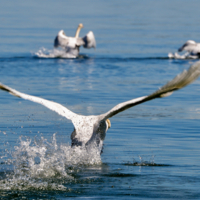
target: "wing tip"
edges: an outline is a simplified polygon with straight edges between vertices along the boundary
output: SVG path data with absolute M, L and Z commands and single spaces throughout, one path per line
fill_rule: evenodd
M 5 85 L 1 83 L 0 84 L 0 89 L 5 91 L 13 95 L 14 96 L 21 98 L 21 97 L 14 92 L 13 89 L 12 89 Z

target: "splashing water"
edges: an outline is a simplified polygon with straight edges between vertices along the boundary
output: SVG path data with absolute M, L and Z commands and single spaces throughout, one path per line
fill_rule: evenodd
M 82 165 L 97 165 L 101 164 L 101 160 L 100 153 L 97 148 L 90 149 L 89 152 L 87 149 L 79 147 L 72 147 L 69 145 L 64 144 L 58 145 L 56 141 L 56 134 L 54 134 L 51 142 L 49 143 L 43 136 L 39 139 L 36 137 L 33 142 L 30 138 L 24 137 L 19 137 L 19 144 L 12 153 L 12 158 L 9 162 L 13 165 L 14 169 L 12 172 L 6 172 L 6 178 L 0 181 L 0 190 L 27 190 L 31 189 L 48 190 L 46 189 L 55 190 L 70 190 L 64 186 L 63 183 L 74 181 L 74 178 L 71 174 L 81 169 Z
M 192 55 L 187 52 L 185 54 L 181 55 L 176 52 L 174 53 L 168 53 L 168 57 L 172 59 L 198 59 L 199 58 L 198 55 Z
M 125 165 L 140 166 L 155 166 L 159 165 L 155 163 L 154 160 L 155 156 L 153 155 L 148 155 L 144 156 L 140 155 L 138 156 L 139 160 L 135 158 L 133 158 L 133 162 L 131 162 L 125 163 Z M 147 160 L 149 161 L 146 161 Z
M 39 49 L 41 50 L 37 50 L 39 51 L 33 54 L 40 58 L 76 58 L 76 55 L 72 54 L 73 53 L 68 53 L 63 49 L 56 49 L 50 50 L 43 48 Z

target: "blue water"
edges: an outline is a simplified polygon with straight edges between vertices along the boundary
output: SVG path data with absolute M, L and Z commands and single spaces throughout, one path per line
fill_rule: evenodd
M 168 58 L 168 52 L 175 52 L 185 42 L 190 39 L 200 42 L 199 35 L 199 1 L 195 0 L 187 1 L 132 1 L 128 0 L 120 1 L 37 1 L 1 1 L 0 12 L 0 82 L 20 91 L 60 103 L 76 113 L 87 115 L 100 114 L 106 112 L 117 104 L 134 98 L 149 94 L 163 85 L 196 61 L 191 59 L 181 60 Z M 121 113 L 110 119 L 112 124 L 106 135 L 103 153 L 100 157 L 84 153 L 73 155 L 70 149 L 70 135 L 73 130 L 73 126 L 71 122 L 42 106 L 10 95 L 0 90 L 0 199 L 59 199 L 74 198 L 117 199 L 200 199 L 199 185 L 200 181 L 200 125 L 199 121 L 200 117 L 200 78 L 194 83 L 166 98 L 154 100 L 137 106 Z M 96 50 L 80 48 L 80 56 L 75 59 L 53 58 L 39 58 L 36 54 L 42 47 L 49 51 L 53 51 L 53 40 L 60 29 L 64 30 L 67 35 L 73 36 L 79 23 L 83 23 L 84 27 L 79 34 L 83 36 L 90 30 L 94 32 L 97 44 Z

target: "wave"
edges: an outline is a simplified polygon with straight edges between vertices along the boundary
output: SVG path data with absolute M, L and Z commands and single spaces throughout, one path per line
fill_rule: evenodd
M 80 54 L 76 57 L 65 56 L 64 54 L 62 57 L 63 52 L 58 50 L 58 51 L 57 55 L 53 53 L 50 55 L 52 53 L 46 53 L 46 55 L 43 51 L 40 56 L 39 54 L 41 53 L 39 51 L 35 53 L 27 54 L 29 55 L 16 56 L 4 57 L 0 57 L 0 62 L 8 60 L 13 60 L 17 59 L 21 60 L 28 59 L 44 59 L 42 58 L 51 59 L 56 59 L 60 58 L 67 59 L 71 59 L 73 58 L 74 60 L 83 59 L 93 59 L 98 60 L 115 61 L 119 61 L 124 62 L 128 61 L 141 60 L 168 60 L 171 58 L 167 57 L 127 57 L 117 56 L 119 57 L 103 56 L 99 55 L 91 56 L 83 54 Z M 46 50 L 49 52 L 53 52 L 55 50 Z
M 181 60 L 188 59 L 197 59 L 200 57 L 197 55 L 193 55 L 186 53 L 182 55 L 181 55 L 176 52 L 174 53 L 168 53 L 168 56 L 154 57 L 117 57 L 95 57 L 98 59 L 114 59 L 112 60 L 118 59 L 122 61 L 125 60 L 152 60 L 156 59 L 158 60 L 175 59 L 183 59 Z M 70 53 L 66 53 L 64 49 L 57 49 L 49 50 L 43 47 L 35 53 L 34 54 L 36 57 L 41 58 L 69 58 L 90 58 L 87 56 L 85 56 L 81 54 L 78 55 L 80 56 L 76 56 Z
M 74 54 L 67 53 L 62 49 L 47 49 L 42 47 L 41 49 L 40 49 L 36 52 L 32 52 L 29 54 L 19 55 L 13 56 L 13 55 L 9 57 L 10 56 L 2 57 L 0 55 L 0 62 L 10 61 L 14 60 L 34 59 L 67 59 L 84 60 L 91 59 L 99 61 L 122 62 L 142 61 L 151 60 L 165 60 L 178 59 L 183 60 L 196 59 L 200 58 L 196 55 L 191 55 L 185 54 L 181 55 L 177 53 L 170 53 L 169 52 L 167 56 L 154 56 L 150 57 L 146 56 L 142 57 L 142 55 L 137 57 L 128 57 L 121 55 L 116 56 L 108 55 L 103 55 L 97 54 L 99 55 L 92 55 L 80 54 L 77 56 L 72 55 Z

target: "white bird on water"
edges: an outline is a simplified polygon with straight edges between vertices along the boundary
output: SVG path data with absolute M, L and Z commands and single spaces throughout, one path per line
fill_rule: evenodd
M 83 46 L 85 48 L 95 48 L 96 46 L 95 36 L 94 35 L 92 31 L 89 31 L 84 37 L 80 38 L 79 35 L 81 28 L 83 28 L 83 24 L 79 24 L 76 32 L 75 37 L 69 37 L 65 34 L 63 30 L 60 30 L 54 41 L 54 48 L 61 47 L 65 50 L 67 54 L 71 54 L 72 57 L 77 57 L 79 54 L 79 50 L 80 46 Z
M 179 55 L 177 52 L 173 54 L 174 53 L 170 53 L 167 55 L 171 58 L 185 59 L 190 58 L 196 59 L 200 57 L 200 43 L 196 43 L 196 42 L 192 40 L 189 40 L 181 46 L 178 50 L 178 52 L 186 51 L 184 52 L 187 52 L 183 55 Z
M 200 56 L 200 43 L 196 43 L 196 42 L 192 40 L 188 40 L 184 45 L 183 43 L 183 46 L 178 49 L 179 52 L 183 51 L 187 51 L 188 52 L 192 55 L 196 55 Z
M 68 109 L 60 104 L 52 101 L 46 100 L 42 98 L 22 93 L 18 91 L 0 83 L 0 89 L 6 91 L 15 96 L 41 104 L 46 107 L 56 112 L 60 115 L 67 118 L 67 119 L 71 120 L 74 126 L 74 130 L 71 135 L 72 146 L 80 146 L 84 147 L 89 148 L 93 145 L 99 148 L 99 151 L 101 151 L 103 146 L 103 142 L 105 138 L 107 130 L 111 127 L 110 118 L 119 113 L 127 109 L 150 100 L 157 98 L 165 97 L 170 95 L 176 90 L 180 89 L 185 86 L 197 79 L 200 74 L 200 61 L 193 64 L 188 70 L 184 70 L 181 74 L 178 75 L 172 80 L 153 93 L 147 96 L 144 96 L 127 101 L 119 104 L 115 106 L 110 110 L 104 114 L 87 116 L 80 115 L 73 112 Z

